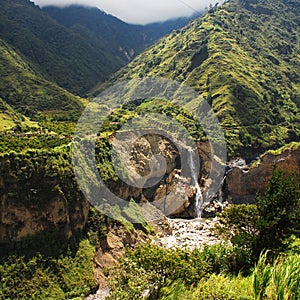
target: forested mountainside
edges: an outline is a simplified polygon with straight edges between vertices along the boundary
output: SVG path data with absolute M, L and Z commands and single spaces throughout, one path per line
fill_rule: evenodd
M 300 100 L 300 12 L 299 1 L 259 0 L 233 0 L 219 7 L 215 6 L 205 16 L 194 21 L 184 28 L 162 39 L 155 45 L 140 55 L 124 68 L 113 76 L 109 84 L 121 81 L 125 79 L 145 76 L 171 78 L 180 81 L 193 88 L 206 98 L 216 112 L 224 129 L 228 143 L 230 156 L 235 156 L 239 155 L 252 157 L 270 148 L 275 148 L 293 140 L 299 140 L 300 132 L 299 114 Z M 94 91 L 94 95 L 106 86 L 100 85 Z
M 85 36 L 87 35 L 93 37 L 94 41 L 98 41 L 108 49 L 110 49 L 126 63 L 133 57 L 140 52 L 147 46 L 151 45 L 154 41 L 176 29 L 184 27 L 190 21 L 196 18 L 196 15 L 174 19 L 163 22 L 153 23 L 146 25 L 138 25 L 128 24 L 115 17 L 109 15 L 97 8 L 93 7 L 88 7 L 77 5 L 70 5 L 72 6 L 63 7 L 47 6 L 42 8 L 42 10 L 65 27 L 70 28 L 79 34 Z
M 1 82 L 0 87 L 1 108 L 0 117 L 0 130 L 9 129 L 17 125 L 26 124 L 26 116 L 37 121 L 46 118 L 50 118 L 58 120 L 77 120 L 84 106 L 82 99 L 64 90 L 54 83 L 47 80 L 38 72 L 37 72 L 27 60 L 4 41 L 0 39 L 0 60 L 1 64 L 0 73 Z
M 61 10 L 50 8 L 43 10 L 28 0 L 2 0 L 0 10 L 0 37 L 20 52 L 29 60 L 50 80 L 73 93 L 83 95 L 98 82 L 106 80 L 111 74 L 123 66 L 150 43 L 152 39 L 151 34 L 146 36 L 142 27 L 127 24 L 112 16 L 107 15 L 98 9 L 93 8 L 73 7 Z M 67 19 L 71 14 L 78 14 L 69 20 L 74 23 L 59 22 L 62 18 Z M 186 24 L 189 20 L 184 23 L 174 23 L 174 27 Z M 162 35 L 167 31 L 161 30 Z M 173 29 L 168 27 L 167 32 Z

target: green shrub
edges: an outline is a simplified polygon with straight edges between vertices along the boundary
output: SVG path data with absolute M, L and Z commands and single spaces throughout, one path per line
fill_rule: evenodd
M 56 300 L 73 299 L 77 297 L 85 297 L 95 286 L 93 267 L 93 263 L 94 249 L 87 240 L 82 240 L 78 245 L 78 249 L 61 254 L 59 257 L 53 257 L 37 254 L 31 258 L 27 258 L 23 256 L 10 256 L 2 259 L 0 266 L 0 299 L 51 299 Z
M 287 249 L 290 243 L 288 242 L 292 235 L 296 238 L 300 238 L 300 221 L 299 217 L 300 209 L 300 183 L 299 178 L 293 175 L 286 175 L 283 171 L 279 171 L 275 168 L 271 179 L 267 186 L 265 193 L 263 195 L 256 198 L 256 205 L 233 205 L 222 212 L 219 216 L 220 220 L 220 224 L 215 227 L 215 232 L 219 235 L 229 240 L 235 245 L 246 248 L 253 253 L 253 259 L 257 260 L 262 250 L 265 249 L 275 250 L 279 252 Z
M 300 179 L 293 175 L 288 175 L 283 171 L 275 170 L 263 196 L 259 196 L 256 200 L 260 218 L 258 224 L 259 233 L 258 242 L 258 247 L 257 251 L 259 252 L 263 249 L 272 249 L 281 251 L 285 249 L 285 240 L 293 234 L 300 238 L 300 221 L 299 217 L 300 211 Z
M 252 250 L 255 245 L 256 241 L 258 232 L 257 225 L 259 218 L 259 213 L 256 205 L 244 204 L 239 205 L 232 205 L 223 211 L 219 216 L 219 224 L 215 226 L 215 233 L 224 238 L 231 241 L 235 245 L 248 248 Z
M 238 274 L 241 272 L 247 273 L 250 268 L 252 264 L 251 257 L 251 253 L 247 247 L 233 246 L 228 246 L 220 244 L 210 246 L 205 246 L 201 253 L 201 257 L 209 266 L 209 270 L 211 273 L 220 274 L 220 273 L 227 274 Z
M 200 250 L 191 251 L 182 249 L 170 250 L 164 249 L 158 246 L 149 244 L 144 244 L 139 246 L 134 250 L 127 249 L 125 258 L 121 259 L 117 268 L 114 270 L 111 285 L 113 292 L 110 299 L 140 299 L 144 290 L 149 289 L 150 295 L 156 295 L 160 288 L 168 282 L 180 279 L 186 284 L 192 285 L 196 283 L 209 272 L 209 265 L 202 259 Z M 125 294 L 129 298 L 122 298 Z

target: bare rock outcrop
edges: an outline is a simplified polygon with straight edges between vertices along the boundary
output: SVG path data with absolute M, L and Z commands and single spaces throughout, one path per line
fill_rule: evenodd
M 256 194 L 261 193 L 265 190 L 266 186 L 272 175 L 275 165 L 278 170 L 283 170 L 289 173 L 300 174 L 300 147 L 295 148 L 291 147 L 277 152 L 270 151 L 263 155 L 259 161 L 250 166 L 238 167 L 240 166 L 233 167 L 231 171 L 228 174 L 225 181 L 225 187 L 228 200 L 234 204 L 243 203 L 254 203 Z
M 19 241 L 26 238 L 49 233 L 54 234 L 57 238 L 68 239 L 74 234 L 80 233 L 85 226 L 88 218 L 89 204 L 78 189 L 76 182 L 71 173 L 69 163 L 66 159 L 61 165 L 61 172 L 51 164 L 53 157 L 47 153 L 41 153 L 36 156 L 30 153 L 20 154 L 11 153 L 0 157 L 0 171 L 2 175 L 0 182 L 0 243 L 9 243 Z

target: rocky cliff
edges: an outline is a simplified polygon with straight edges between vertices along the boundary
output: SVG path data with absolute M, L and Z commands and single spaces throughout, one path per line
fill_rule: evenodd
M 274 167 L 277 166 L 277 169 L 287 171 L 285 172 L 291 173 L 300 174 L 300 144 L 293 143 L 276 151 L 270 151 L 263 155 L 260 160 L 249 166 L 237 166 L 233 167 L 226 177 L 224 189 L 227 197 L 229 201 L 235 204 L 242 203 L 253 203 L 255 200 L 256 193 L 262 193 L 271 177 Z
M 19 241 L 30 236 L 34 236 L 43 233 L 48 233 L 53 234 L 63 239 L 69 238 L 73 235 L 82 231 L 87 221 L 89 206 L 87 202 L 81 194 L 72 175 L 70 163 L 65 153 L 61 152 L 46 152 L 28 151 L 21 154 L 17 154 L 13 152 L 0 156 L 0 163 L 0 242 L 8 243 L 14 241 Z
M 114 164 L 114 167 L 119 175 L 123 176 L 122 180 L 108 182 L 108 186 L 122 199 L 128 200 L 132 197 L 138 202 L 149 202 L 165 214 L 165 215 L 173 217 L 195 218 L 195 201 L 197 189 L 196 184 L 193 180 L 188 154 L 191 149 L 184 145 L 180 150 L 166 137 L 152 133 L 143 135 L 136 139 L 131 132 L 125 132 L 112 138 L 112 143 L 120 157 L 118 158 L 123 164 Z M 210 177 L 219 176 L 218 171 L 218 166 L 212 162 L 213 151 L 209 142 L 198 142 L 193 151 L 194 161 L 199 163 L 197 173 L 199 187 L 204 196 L 205 193 L 213 183 Z M 123 170 L 127 169 L 125 176 Z

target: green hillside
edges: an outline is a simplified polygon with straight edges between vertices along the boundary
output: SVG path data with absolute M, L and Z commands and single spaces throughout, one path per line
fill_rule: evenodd
M 81 36 L 59 24 L 47 15 L 37 6 L 27 0 L 18 0 L 14 1 L 2 0 L 0 10 L 0 37 L 16 48 L 26 57 L 38 66 L 47 75 L 50 80 L 55 82 L 74 93 L 83 93 L 89 89 L 91 85 L 98 80 L 103 80 L 106 76 L 119 68 L 120 64 L 117 58 L 112 57 L 107 51 L 97 45 L 98 48 L 94 47 L 88 39 L 83 39 Z
M 83 100 L 62 89 L 55 84 L 46 80 L 38 73 L 33 69 L 29 63 L 11 47 L 7 43 L 0 39 L 0 60 L 1 64 L 0 75 L 1 80 L 0 91 L 0 104 L 1 108 L 0 121 L 1 130 L 10 128 L 19 123 L 26 122 L 26 116 L 34 120 L 40 120 L 52 118 L 58 120 L 77 120 L 84 106 Z
M 219 7 L 214 7 L 203 17 L 191 23 L 186 27 L 173 33 L 139 56 L 113 77 L 109 84 L 130 78 L 150 76 L 170 78 L 181 81 L 197 90 L 210 103 L 220 119 L 228 141 L 229 152 L 231 156 L 243 155 L 250 158 L 271 148 L 276 148 L 290 141 L 299 140 L 300 132 L 300 31 L 299 26 L 300 14 L 299 1 L 260 0 L 246 1 L 233 0 Z M 103 89 L 105 85 L 100 84 L 94 93 Z
M 56 83 L 60 86 L 75 94 L 83 96 L 100 81 L 105 81 L 109 76 L 129 62 L 136 54 L 141 52 L 148 45 L 153 43 L 153 39 L 157 39 L 175 28 L 181 27 L 188 23 L 189 19 L 184 19 L 154 27 L 145 27 L 128 24 L 95 8 L 91 8 L 79 6 L 73 6 L 61 9 L 52 7 L 42 9 L 29 0 L 2 0 L 0 8 L 0 37 L 16 49 L 37 66 L 47 79 Z

